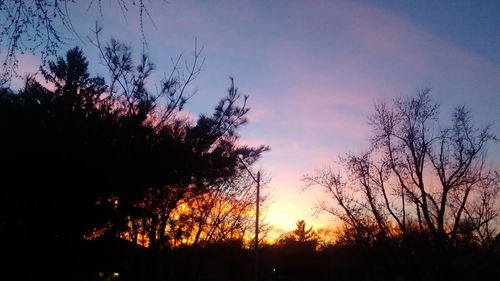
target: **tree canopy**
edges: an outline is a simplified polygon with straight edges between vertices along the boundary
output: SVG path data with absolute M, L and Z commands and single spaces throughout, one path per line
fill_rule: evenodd
M 144 56 L 137 67 L 131 63 L 121 71 L 131 84 L 127 91 L 114 89 L 100 77 L 92 77 L 88 72 L 88 63 L 79 47 L 68 51 L 66 57 L 51 61 L 42 72 L 50 87 L 45 87 L 28 77 L 25 87 L 17 93 L 3 88 L 0 94 L 0 127 L 3 136 L 0 141 L 5 168 L 2 172 L 2 233 L 19 242 L 35 233 L 41 241 L 61 240 L 66 241 L 80 240 L 84 237 L 97 237 L 106 233 L 121 237 L 134 223 L 141 221 L 141 231 L 152 248 L 160 249 L 170 246 L 167 228 L 173 217 L 172 211 L 191 198 L 205 194 L 239 177 L 243 168 L 240 160 L 250 166 L 267 150 L 267 146 L 251 147 L 240 145 L 238 131 L 247 122 L 246 115 L 249 110 L 246 104 L 247 96 L 240 105 L 241 96 L 231 80 L 227 96 L 220 100 L 211 115 L 201 115 L 195 123 L 180 116 L 181 104 L 164 102 L 145 88 L 148 76 L 154 67 Z M 165 86 L 166 100 L 178 97 L 175 91 L 177 81 L 169 79 Z
M 68 43 L 70 38 L 79 38 L 78 32 L 74 28 L 69 11 L 73 9 L 89 12 L 90 9 L 97 9 L 103 17 L 102 0 L 90 1 L 81 7 L 79 2 L 72 0 L 36 0 L 32 1 L 22 0 L 2 0 L 0 4 L 0 26 L 0 53 L 3 53 L 3 67 L 0 79 L 0 85 L 10 80 L 15 73 L 19 63 L 18 58 L 19 54 L 40 52 L 41 57 L 44 62 L 53 57 Z M 142 33 L 143 41 L 145 41 L 144 20 L 149 17 L 149 8 L 150 2 L 141 0 L 134 1 L 126 0 L 111 1 L 122 13 L 125 18 L 130 11 L 137 11 L 139 20 L 138 25 Z
M 498 140 L 490 131 L 490 127 L 479 128 L 474 125 L 471 113 L 463 106 L 455 107 L 449 125 L 439 122 L 439 105 L 432 101 L 429 90 L 422 90 L 412 97 L 395 99 L 390 103 L 384 102 L 376 104 L 369 123 L 372 129 L 369 150 L 359 153 L 350 153 L 340 158 L 338 172 L 330 168 L 317 170 L 302 177 L 307 186 L 321 188 L 329 200 L 321 200 L 318 207 L 339 219 L 344 225 L 344 241 L 369 247 L 380 245 L 387 254 L 398 248 L 407 249 L 412 255 L 416 254 L 428 263 L 425 268 L 434 264 L 439 272 L 446 272 L 452 259 L 447 253 L 472 247 L 496 247 L 500 241 L 498 225 L 499 207 L 497 203 L 500 189 L 500 172 L 496 166 L 487 165 L 487 145 Z

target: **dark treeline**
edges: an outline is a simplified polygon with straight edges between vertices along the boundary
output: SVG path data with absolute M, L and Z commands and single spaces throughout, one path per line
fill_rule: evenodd
M 494 270 L 498 275 L 500 236 L 498 226 L 499 210 L 500 172 L 497 162 L 489 163 L 487 149 L 489 144 L 497 142 L 498 138 L 491 132 L 491 126 L 477 127 L 473 121 L 472 114 L 463 106 L 458 106 L 454 109 L 448 122 L 440 119 L 439 105 L 432 100 L 430 90 L 426 89 L 413 96 L 396 98 L 389 102 L 375 103 L 374 111 L 369 117 L 370 137 L 367 149 L 340 157 L 336 167 L 317 170 L 302 177 L 309 188 L 320 188 L 326 196 L 318 203 L 319 210 L 335 216 L 342 225 L 342 239 L 344 243 L 361 246 L 375 254 L 370 260 L 373 265 L 384 260 L 391 267 L 378 266 L 382 272 L 387 270 L 398 275 L 410 275 L 417 280 L 475 280 L 494 276 Z
M 183 73 L 178 65 L 152 92 L 149 78 L 155 67 L 144 54 L 135 65 L 130 47 L 114 40 L 104 46 L 96 42 L 109 73 L 109 81 L 88 74 L 88 62 L 79 48 L 68 50 L 66 57 L 48 63 L 41 70 L 47 87 L 28 76 L 22 90 L 0 89 L 0 142 L 2 165 L 0 183 L 0 238 L 3 280 L 256 280 L 350 280 L 497 280 L 500 275 L 500 239 L 497 231 L 499 172 L 485 164 L 485 146 L 496 139 L 487 128 L 478 131 L 473 125 L 469 114 L 463 107 L 457 108 L 450 127 L 428 125 L 437 120 L 437 106 L 432 104 L 427 90 L 411 98 L 377 106 L 371 121 L 374 131 L 370 150 L 360 155 L 351 154 L 341 159 L 342 173 L 320 170 L 304 177 L 306 185 L 323 187 L 325 196 L 319 207 L 337 217 L 341 223 L 335 233 L 317 233 L 300 220 L 296 229 L 258 248 L 257 256 L 252 243 L 255 195 L 254 182 L 247 172 L 269 147 L 250 147 L 240 144 L 238 132 L 247 121 L 247 97 L 239 94 L 232 81 L 227 94 L 216 105 L 212 114 L 192 120 L 183 115 L 183 108 L 191 95 L 187 90 L 201 69 L 198 50 Z
M 144 55 L 136 66 L 133 62 L 131 49 L 118 42 L 112 41 L 101 49 L 111 77 L 110 82 L 106 84 L 103 78 L 91 76 L 88 72 L 88 63 L 79 48 L 68 51 L 66 57 L 49 63 L 41 72 L 49 86 L 45 87 L 29 76 L 24 87 L 18 93 L 4 87 L 0 93 L 0 145 L 2 152 L 0 232 L 2 249 L 1 254 L 9 270 L 2 273 L 13 278 L 29 280 L 45 277 L 68 280 L 80 275 L 86 269 L 75 269 L 82 257 L 89 260 L 99 259 L 100 251 L 79 255 L 90 246 L 88 241 L 122 239 L 145 246 L 153 253 L 161 253 L 184 244 L 199 246 L 233 240 L 243 243 L 249 229 L 254 199 L 253 192 L 243 165 L 250 167 L 268 147 L 250 147 L 238 144 L 238 130 L 246 123 L 247 97 L 241 97 L 232 82 L 227 95 L 218 102 L 212 115 L 202 115 L 194 122 L 182 116 L 182 109 L 190 95 L 187 88 L 198 72 L 200 67 L 197 50 L 188 71 L 182 74 L 176 66 L 170 76 L 161 81 L 160 89 L 153 93 L 147 90 L 147 81 L 155 66 Z

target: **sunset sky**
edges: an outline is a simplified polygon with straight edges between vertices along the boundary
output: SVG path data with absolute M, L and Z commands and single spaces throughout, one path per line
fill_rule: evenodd
M 367 126 L 367 117 L 375 102 L 403 95 L 410 95 L 421 89 L 429 87 L 434 99 L 441 104 L 442 121 L 446 121 L 451 108 L 463 104 L 470 108 L 478 125 L 493 124 L 493 132 L 500 136 L 500 1 L 296 1 L 208 1 L 171 0 L 146 2 L 155 25 L 146 17 L 145 24 L 148 52 L 158 69 L 155 75 L 157 81 L 171 69 L 170 58 L 182 53 L 189 56 L 196 37 L 206 59 L 204 70 L 194 84 L 199 93 L 188 102 L 187 110 L 193 114 L 210 113 L 219 98 L 223 97 L 229 85 L 229 76 L 233 76 L 241 93 L 250 95 L 249 103 L 252 108 L 249 124 L 242 130 L 242 141 L 248 144 L 268 144 L 271 148 L 257 164 L 271 180 L 268 186 L 271 197 L 265 220 L 278 229 L 293 229 L 297 220 L 302 219 L 316 227 L 335 223 L 331 216 L 315 216 L 313 208 L 320 193 L 304 190 L 300 179 L 303 174 L 328 165 L 334 167 L 339 155 L 364 149 L 370 132 Z M 81 0 L 70 13 L 81 40 L 70 41 L 67 47 L 81 46 L 89 58 L 93 73 L 107 74 L 98 64 L 96 49 L 86 39 L 97 19 L 104 27 L 103 38 L 113 37 L 133 46 L 138 54 L 142 45 L 136 16 L 132 9 L 125 19 L 113 1 L 102 1 L 103 18 L 96 7 L 87 10 L 87 1 Z M 499 144 L 489 149 L 491 159 L 500 157 Z M 31 71 L 37 61 L 27 59 L 22 66 Z

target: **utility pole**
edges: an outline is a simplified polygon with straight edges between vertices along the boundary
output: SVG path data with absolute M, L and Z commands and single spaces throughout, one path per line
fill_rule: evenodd
M 259 279 L 259 261 L 258 256 L 259 236 L 259 216 L 260 196 L 260 171 L 258 171 L 257 174 L 256 180 L 257 184 L 256 193 L 256 212 L 255 233 L 255 267 L 256 281 L 260 280 Z
M 258 171 L 256 177 L 253 174 L 241 158 L 237 157 L 243 165 L 246 170 L 254 181 L 255 181 L 257 185 L 256 188 L 256 212 L 255 233 L 254 243 L 255 263 L 255 281 L 259 281 L 259 258 L 258 254 L 259 238 L 259 218 L 260 196 L 260 171 Z

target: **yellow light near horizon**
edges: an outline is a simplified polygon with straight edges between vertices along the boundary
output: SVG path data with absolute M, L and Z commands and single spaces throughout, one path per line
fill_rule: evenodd
M 327 222 L 324 218 L 320 217 L 313 216 L 313 211 L 306 207 L 287 203 L 276 203 L 270 206 L 266 213 L 265 220 L 277 230 L 288 231 L 295 229 L 297 221 L 304 220 L 308 226 L 312 226 L 316 229 L 328 226 Z

